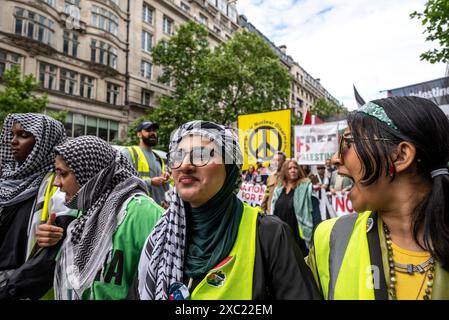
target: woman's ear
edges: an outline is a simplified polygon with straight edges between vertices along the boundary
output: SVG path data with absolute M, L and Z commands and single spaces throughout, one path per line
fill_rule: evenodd
M 396 159 L 393 162 L 393 164 L 397 173 L 402 172 L 408 169 L 414 162 L 416 154 L 416 150 L 415 146 L 411 143 L 406 141 L 402 141 L 396 148 L 392 157 Z

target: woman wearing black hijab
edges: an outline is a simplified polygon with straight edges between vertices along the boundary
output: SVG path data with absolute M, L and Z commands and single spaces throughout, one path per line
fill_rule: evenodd
M 173 134 L 169 150 L 169 166 L 172 170 L 175 186 L 168 209 L 151 234 L 143 251 L 139 265 L 139 274 L 130 297 L 144 300 L 185 299 L 215 300 L 232 299 L 315 299 L 319 297 L 316 287 L 310 273 L 287 225 L 274 216 L 263 216 L 259 208 L 253 208 L 241 202 L 236 196 L 239 184 L 242 156 L 235 133 L 223 126 L 204 121 L 193 121 L 183 125 Z

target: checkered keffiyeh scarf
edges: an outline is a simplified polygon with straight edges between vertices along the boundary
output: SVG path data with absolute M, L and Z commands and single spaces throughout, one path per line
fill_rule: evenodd
M 56 266 L 55 277 L 55 295 L 57 299 L 81 299 L 83 292 L 91 286 L 97 274 L 102 268 L 112 247 L 112 240 L 113 234 L 124 218 L 124 213 L 121 209 L 124 202 L 134 194 L 146 194 L 146 187 L 143 181 L 137 177 L 137 173 L 125 157 L 102 139 L 92 136 L 84 136 L 68 141 L 55 149 L 56 155 L 61 157 L 73 172 L 81 188 L 77 193 L 66 205 L 70 208 L 82 211 L 82 215 L 71 223 L 67 230 L 67 236 L 61 248 L 61 254 Z
M 42 114 L 25 113 L 27 114 L 10 114 L 6 117 L 0 137 L 0 208 L 16 204 L 28 199 L 37 193 L 43 178 L 46 174 L 54 169 L 54 159 L 53 150 L 55 146 L 66 140 L 66 135 L 64 126 L 59 121 Z M 15 123 L 19 123 L 24 130 L 31 133 L 35 137 L 36 142 L 31 152 L 23 163 L 19 164 L 15 161 L 11 151 L 12 129 Z
M 182 282 L 183 276 L 184 251 L 186 244 L 186 221 L 184 204 L 177 192 L 175 187 L 172 192 L 171 199 L 169 207 L 148 238 L 141 255 L 138 271 L 139 295 L 141 300 L 164 300 L 168 299 L 168 289 L 170 285 L 176 282 Z M 205 121 L 191 121 L 178 128 L 172 135 L 169 150 L 171 152 L 175 151 L 183 137 L 190 135 L 197 135 L 208 138 L 212 141 L 220 148 L 225 159 L 225 163 L 235 163 L 240 169 L 243 159 L 236 132 L 231 128 Z

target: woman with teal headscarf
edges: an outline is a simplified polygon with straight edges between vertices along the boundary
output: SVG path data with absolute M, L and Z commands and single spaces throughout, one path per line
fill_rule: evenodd
M 175 184 L 169 207 L 149 237 L 140 259 L 138 277 L 130 297 L 145 300 L 222 299 L 311 299 L 318 298 L 317 290 L 310 273 L 287 225 L 274 216 L 263 216 L 259 208 L 253 208 L 241 202 L 236 195 L 240 182 L 242 155 L 235 132 L 229 128 L 208 121 L 192 121 L 181 126 L 172 136 L 169 153 L 169 163 Z

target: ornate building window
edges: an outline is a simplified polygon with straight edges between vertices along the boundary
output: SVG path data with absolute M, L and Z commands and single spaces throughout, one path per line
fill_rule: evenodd
M 44 88 L 52 90 L 56 90 L 57 80 L 57 72 L 58 68 L 55 66 L 51 64 L 40 62 L 39 65 L 39 79 L 40 85 Z
M 80 88 L 80 96 L 90 99 L 94 99 L 94 87 L 95 81 L 93 77 L 90 77 L 85 75 L 81 75 Z
M 200 12 L 199 17 L 199 22 L 205 26 L 207 27 L 208 25 L 208 18 L 202 14 Z
M 149 52 L 151 51 L 152 47 L 153 35 L 150 33 L 146 31 L 142 31 L 142 41 L 141 45 L 143 50 Z
M 112 68 L 117 69 L 117 58 L 118 52 L 116 48 L 111 45 L 101 41 L 92 39 L 91 42 L 91 61 L 94 62 L 109 66 Z
M 79 43 L 78 39 L 78 35 L 74 32 L 72 32 L 65 30 L 63 34 L 63 51 L 65 54 L 77 57 L 78 47 Z
M 96 6 L 92 6 L 91 17 L 91 23 L 92 25 L 108 32 L 116 36 L 117 36 L 118 32 L 118 28 L 119 20 L 118 16 L 107 10 Z
M 227 1 L 225 0 L 217 0 L 217 6 L 220 11 L 226 14 L 227 14 Z
M 150 62 L 142 60 L 141 63 L 141 76 L 151 80 L 152 76 L 152 65 Z
M 229 5 L 228 8 L 228 15 L 231 20 L 235 23 L 237 23 L 237 15 L 238 17 L 237 8 L 236 10 L 235 6 Z
M 117 85 L 112 83 L 107 83 L 107 102 L 110 104 L 117 105 L 117 104 L 119 101 L 120 90 L 120 86 Z
M 15 9 L 15 34 L 27 37 L 44 43 L 49 45 L 53 45 L 54 31 L 54 22 L 46 17 L 29 10 L 17 7 Z
M 173 24 L 174 24 L 173 20 L 169 18 L 166 16 L 164 16 L 163 19 L 163 32 L 169 35 L 172 35 L 173 31 Z
M 153 25 L 154 20 L 154 9 L 146 3 L 144 1 L 143 6 L 143 18 L 142 16 L 143 21 L 151 25 Z
M 0 78 L 2 77 L 4 72 L 9 69 L 13 66 L 16 65 L 20 65 L 21 61 L 21 56 L 17 54 L 13 53 L 0 49 Z
M 71 10 L 72 7 L 76 7 L 78 10 L 80 7 L 80 0 L 65 0 L 64 3 L 64 11 L 66 14 L 70 14 Z
M 55 7 L 56 3 L 56 0 L 40 0 L 45 3 L 46 3 L 51 6 L 54 7 Z
M 77 91 L 78 83 L 78 73 L 75 72 L 70 70 L 65 69 L 61 69 L 60 76 L 59 87 L 59 91 L 63 92 L 67 94 L 74 95 L 78 94 L 78 89 Z
M 152 94 L 152 92 L 144 89 L 142 89 L 141 100 L 142 105 L 149 106 L 151 106 Z
M 72 95 L 78 95 L 85 98 L 94 99 L 95 97 L 95 78 L 82 74 L 80 74 L 74 71 L 62 68 L 58 68 L 57 66 L 43 62 L 39 62 L 39 78 L 40 85 L 44 88 L 52 90 L 58 90 L 64 93 Z

